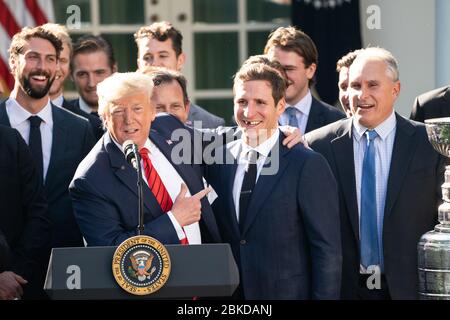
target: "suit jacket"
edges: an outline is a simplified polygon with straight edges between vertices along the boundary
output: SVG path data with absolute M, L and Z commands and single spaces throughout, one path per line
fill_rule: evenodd
M 9 264 L 10 258 L 10 249 L 6 239 L 1 230 L 0 228 L 0 273 L 6 270 L 6 266 Z
M 346 117 L 344 113 L 341 110 L 326 103 L 318 100 L 312 96 L 312 102 L 310 112 L 308 117 L 307 124 L 305 131 L 305 133 L 309 132 L 341 119 Z
M 50 251 L 50 243 L 51 227 L 48 219 L 47 204 L 37 171 L 30 152 L 19 132 L 8 127 L 0 125 L 0 236 L 3 236 L 3 270 L 0 266 L 0 272 L 6 270 L 11 270 L 31 282 L 27 287 L 31 286 L 39 277 L 34 278 L 36 270 L 44 263 L 48 263 L 48 255 Z M 37 285 L 43 286 L 43 282 Z
M 72 202 L 68 191 L 68 187 L 78 165 L 91 149 L 94 144 L 94 139 L 91 128 L 87 120 L 68 111 L 52 104 L 53 130 L 53 139 L 49 165 L 44 188 L 45 189 L 49 207 L 49 217 L 53 225 L 52 239 L 51 243 L 53 247 L 63 247 L 84 246 L 82 236 L 73 214 Z M 0 124 L 11 126 L 6 111 L 5 104 L 0 104 Z
M 76 217 L 85 238 L 89 246 L 109 246 L 118 245 L 129 237 L 137 235 L 138 217 L 138 209 L 137 176 L 136 172 L 126 161 L 123 153 L 115 144 L 109 134 L 105 134 L 79 166 L 73 180 L 70 185 L 70 190 L 74 205 Z M 159 204 L 150 189 L 144 184 L 144 217 L 145 227 L 144 234 L 151 236 L 166 244 L 180 244 L 179 239 L 168 215 L 163 213 Z M 220 236 L 213 213 L 205 196 L 201 201 L 202 207 L 202 213 L 200 223 L 202 242 L 220 242 Z M 191 165 L 173 165 L 187 185 L 192 195 L 204 188 L 199 169 Z M 172 146 L 153 129 L 150 134 L 150 139 L 170 161 Z
M 392 299 L 418 299 L 417 245 L 421 235 L 432 229 L 437 222 L 437 209 L 441 196 L 441 185 L 443 180 L 444 160 L 432 147 L 428 140 L 424 125 L 406 119 L 396 114 L 397 124 L 387 188 L 386 200 L 384 212 L 383 241 L 385 274 Z M 355 180 L 352 131 L 352 119 L 346 119 L 309 133 L 305 137 L 312 149 L 321 153 L 327 159 L 338 182 L 340 206 L 342 238 L 343 256 L 342 299 L 354 299 L 357 291 L 360 263 L 359 220 Z
M 102 121 L 99 117 L 93 114 L 88 113 L 80 109 L 79 104 L 79 99 L 71 100 L 73 101 L 68 101 L 64 99 L 62 107 L 74 113 L 87 119 L 91 125 L 92 127 L 93 133 L 96 140 L 97 141 L 102 137 L 104 133 Z
M 223 240 L 231 244 L 232 250 L 240 271 L 241 285 L 246 299 L 339 299 L 341 271 L 341 254 L 337 187 L 336 182 L 326 161 L 322 156 L 299 145 L 289 150 L 279 140 L 270 153 L 274 156 L 271 163 L 278 163 L 279 167 L 273 175 L 259 175 L 251 200 L 242 233 L 239 228 L 233 198 L 233 187 L 237 164 L 214 164 L 207 167 L 205 176 L 219 195 L 213 206 Z M 239 153 L 240 140 L 228 143 L 225 147 L 224 154 L 236 160 Z
M 212 129 L 225 125 L 225 123 L 224 119 L 217 116 L 209 112 L 197 105 L 191 103 L 189 112 L 187 124 L 190 125 L 194 125 L 193 121 L 202 121 L 202 127 L 205 128 L 212 128 Z
M 427 119 L 445 117 L 450 117 L 450 86 L 445 87 L 439 88 L 425 93 L 416 97 L 410 117 L 410 119 L 417 121 L 422 122 Z

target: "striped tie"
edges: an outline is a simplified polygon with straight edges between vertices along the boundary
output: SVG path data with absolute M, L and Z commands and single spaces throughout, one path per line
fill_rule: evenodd
M 145 174 L 149 187 L 156 198 L 161 207 L 162 211 L 165 213 L 171 210 L 173 202 L 170 196 L 159 175 L 153 165 L 148 155 L 150 151 L 146 148 L 142 148 L 139 152 L 143 161 Z M 179 242 L 184 245 L 189 244 L 186 236 Z

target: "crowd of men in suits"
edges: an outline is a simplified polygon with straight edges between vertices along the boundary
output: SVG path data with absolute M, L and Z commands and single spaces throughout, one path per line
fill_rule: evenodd
M 63 26 L 52 24 L 23 29 L 13 37 L 9 51 L 9 65 L 16 82 L 9 98 L 0 104 L 0 299 L 44 299 L 43 285 L 51 247 L 113 246 L 138 233 L 136 170 L 126 161 L 122 148 L 124 141 L 131 140 L 139 147 L 144 181 L 144 233 L 166 244 L 230 243 L 240 274 L 240 284 L 233 297 L 240 299 L 418 299 L 417 253 L 416 248 L 420 236 L 436 224 L 445 160 L 430 146 L 423 124 L 403 118 L 393 109 L 401 88 L 397 61 L 389 51 L 379 48 L 367 48 L 351 52 L 337 62 L 339 98 L 344 112 L 315 98 L 311 92 L 318 63 L 317 49 L 308 35 L 292 27 L 281 27 L 270 34 L 262 55 L 249 58 L 235 74 L 233 83 L 235 127 L 223 127 L 225 121 L 189 101 L 185 79 L 181 72 L 186 56 L 182 49 L 182 34 L 168 22 L 160 22 L 140 28 L 134 36 L 138 49 L 137 72 L 119 73 L 111 45 L 100 36 L 85 35 L 73 43 Z M 444 116 L 450 109 L 446 87 L 417 98 L 411 116 L 415 120 Z M 185 130 L 191 140 L 212 141 L 226 138 L 219 146 L 203 142 L 182 164 L 171 158 L 176 144 L 171 140 L 174 130 Z M 64 98 L 64 83 L 70 74 L 80 97 L 70 102 Z M 194 161 L 195 155 L 209 149 L 218 161 Z M 192 127 L 193 121 L 202 121 L 203 131 Z

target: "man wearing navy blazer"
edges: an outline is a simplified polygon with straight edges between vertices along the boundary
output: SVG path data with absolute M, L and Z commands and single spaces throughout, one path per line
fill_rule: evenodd
M 450 86 L 445 86 L 422 94 L 416 97 L 410 117 L 411 120 L 422 122 L 427 119 L 435 118 L 448 117 L 450 116 Z
M 256 63 L 243 67 L 234 77 L 234 115 L 243 137 L 216 150 L 216 162 L 206 168 L 205 177 L 218 194 L 213 206 L 223 240 L 230 244 L 240 272 L 240 287 L 235 294 L 236 298 L 253 299 L 338 299 L 341 275 L 341 250 L 339 226 L 338 198 L 336 182 L 326 161 L 322 156 L 300 145 L 289 149 L 281 144 L 283 136 L 278 130 L 278 117 L 284 110 L 285 81 L 277 70 L 264 64 Z M 248 155 L 256 151 L 258 155 L 256 162 L 248 159 Z M 223 160 L 219 155 L 224 154 Z
M 41 180 L 44 186 L 49 206 L 49 218 L 53 226 L 51 243 L 52 247 L 60 247 L 83 246 L 83 240 L 73 214 L 72 203 L 68 191 L 68 187 L 78 165 L 93 146 L 94 140 L 90 126 L 87 120 L 52 104 L 49 98 L 48 91 L 55 77 L 60 52 L 62 48 L 61 41 L 52 33 L 40 27 L 32 28 L 26 27 L 13 37 L 9 51 L 10 55 L 9 64 L 15 79 L 15 85 L 8 100 L 0 105 L 0 123 L 17 129 L 28 144 L 36 137 L 32 135 L 32 119 L 38 120 L 37 131 L 40 142 L 32 146 L 38 149 L 31 149 L 38 168 Z M 32 151 L 38 150 L 39 154 Z
M 349 96 L 353 117 L 327 126 L 310 133 L 305 137 L 312 149 L 322 154 L 328 161 L 338 182 L 339 187 L 343 256 L 342 299 L 418 299 L 417 245 L 421 235 L 432 229 L 437 222 L 437 209 L 440 201 L 444 167 L 442 157 L 432 148 L 423 125 L 406 119 L 395 113 L 394 104 L 400 92 L 397 62 L 390 52 L 380 48 L 368 48 L 360 51 L 349 70 Z
M 310 90 L 314 83 L 314 77 L 318 62 L 318 53 L 315 44 L 309 36 L 300 30 L 293 27 L 281 27 L 271 33 L 265 47 L 264 52 L 270 58 L 278 61 L 284 67 L 289 86 L 286 91 L 286 109 L 280 117 L 279 121 L 282 126 L 288 124 L 299 128 L 302 134 L 303 134 L 331 123 L 343 118 L 345 118 L 345 114 L 340 110 L 313 97 Z
M 43 264 L 47 263 L 50 246 L 51 226 L 48 218 L 47 203 L 41 183 L 31 154 L 26 144 L 18 132 L 14 129 L 0 125 L 0 299 L 31 298 L 40 298 L 36 295 L 42 288 L 44 283 L 39 272 Z
M 125 159 L 122 146 L 126 140 L 132 140 L 137 144 L 143 159 L 141 165 L 146 174 L 144 178 L 144 234 L 154 237 L 165 244 L 198 244 L 208 242 L 220 242 L 220 237 L 215 218 L 207 200 L 204 196 L 210 190 L 204 189 L 199 168 L 189 164 L 175 164 L 171 157 L 172 142 L 150 129 L 156 113 L 155 107 L 150 101 L 153 88 L 153 80 L 148 76 L 137 73 L 116 73 L 96 86 L 99 99 L 99 112 L 107 129 L 106 133 L 79 166 L 70 186 L 70 190 L 74 205 L 76 217 L 85 238 L 89 246 L 106 246 L 117 245 L 131 236 L 137 235 L 138 219 L 138 208 L 137 175 L 135 170 Z M 152 172 L 154 178 L 148 173 L 147 169 Z

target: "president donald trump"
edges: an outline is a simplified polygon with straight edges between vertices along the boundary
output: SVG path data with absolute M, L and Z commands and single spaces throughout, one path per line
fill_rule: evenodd
M 220 242 L 219 233 L 213 213 L 205 197 L 209 190 L 204 190 L 200 172 L 196 166 L 187 164 L 175 165 L 170 158 L 172 144 L 150 128 L 156 112 L 151 100 L 153 85 L 152 79 L 146 75 L 135 73 L 115 73 L 97 85 L 97 93 L 99 97 L 99 112 L 107 132 L 80 164 L 70 186 L 70 192 L 74 203 L 75 215 L 88 246 L 115 246 L 128 238 L 137 235 L 138 219 L 138 205 L 137 174 L 133 167 L 125 160 L 122 145 L 126 140 L 131 140 L 137 145 L 142 158 L 140 163 L 145 183 L 143 192 L 144 202 L 144 234 L 151 236 L 166 244 L 198 244 L 206 242 Z

